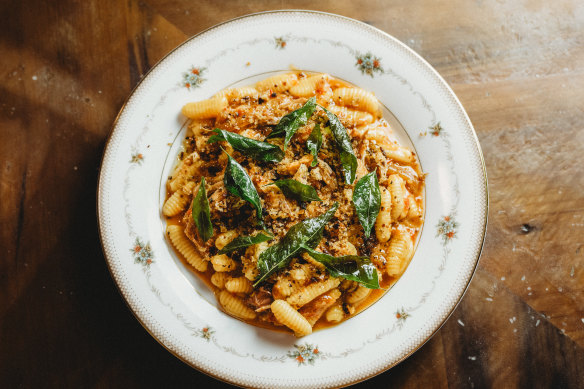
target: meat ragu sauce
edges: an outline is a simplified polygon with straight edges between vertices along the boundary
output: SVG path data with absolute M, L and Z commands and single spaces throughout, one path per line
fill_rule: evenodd
M 393 140 L 391 128 L 381 116 L 378 102 L 372 94 L 323 74 L 310 75 L 296 72 L 271 77 L 252 86 L 222 91 L 209 100 L 187 104 L 182 111 L 191 120 L 176 169 L 169 178 L 163 213 L 168 219 L 167 233 L 173 246 L 186 265 L 193 267 L 209 287 L 213 289 L 223 309 L 232 316 L 257 326 L 294 332 L 296 336 L 302 336 L 350 318 L 375 302 L 395 283 L 409 263 L 423 220 L 423 198 L 424 176 L 414 153 Z M 278 251 L 307 223 L 322 223 L 320 241 L 318 233 L 302 241 L 311 249 L 295 247 L 293 255 Z M 294 180 L 319 197 L 304 201 L 299 200 L 298 193 L 272 184 L 279 180 Z M 263 143 L 262 155 L 241 145 L 230 133 Z M 226 253 L 218 252 L 244 237 L 257 237 L 266 236 Z M 361 211 L 363 186 L 371 198 L 364 206 L 379 210 L 377 215 Z M 245 175 L 252 185 L 232 191 L 239 179 L 235 174 Z M 346 261 L 349 276 L 338 273 L 338 261 Z M 311 149 L 306 146 L 314 143 L 319 129 L 322 137 L 322 146 Z M 351 167 L 346 154 L 355 154 L 356 168 L 350 178 Z M 245 190 L 257 193 L 259 204 L 253 203 L 254 196 L 242 194 Z M 344 146 L 338 134 L 342 129 L 348 136 Z M 268 135 L 286 126 L 286 132 L 274 137 Z M 205 194 L 200 188 L 204 176 Z M 368 238 L 364 226 L 371 230 Z

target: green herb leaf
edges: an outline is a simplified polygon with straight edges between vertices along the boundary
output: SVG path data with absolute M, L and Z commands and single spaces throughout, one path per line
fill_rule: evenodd
M 287 145 L 294 134 L 300 126 L 304 126 L 312 115 L 316 107 L 316 97 L 311 97 L 302 107 L 286 115 L 281 119 L 272 132 L 268 135 L 267 139 L 272 138 L 285 137 L 284 144 L 284 150 L 286 150 Z
M 318 196 L 316 190 L 312 186 L 304 184 L 296 180 L 292 179 L 283 179 L 275 181 L 271 184 L 276 185 L 283 193 L 287 197 L 292 198 L 298 201 L 308 202 L 311 201 L 322 201 Z
M 353 150 L 351 140 L 346 129 L 336 115 L 325 108 L 321 106 L 321 107 L 326 113 L 329 120 L 332 134 L 340 150 L 340 158 L 343 169 L 343 172 L 346 184 L 350 185 L 354 182 L 357 166 L 357 159 Z
M 317 246 L 322 238 L 324 228 L 338 208 L 339 204 L 335 203 L 328 211 L 318 217 L 306 219 L 292 226 L 284 237 L 276 244 L 271 246 L 260 254 L 258 261 L 259 276 L 254 284 L 254 288 L 276 271 L 288 265 L 291 259 L 302 251 L 302 246 L 313 248 Z
M 224 176 L 224 184 L 226 189 L 232 194 L 239 197 L 248 202 L 256 209 L 256 215 L 259 224 L 263 227 L 263 220 L 261 202 L 259 195 L 251 179 L 243 167 L 227 153 L 228 157 L 228 161 Z
M 322 145 L 323 141 L 322 134 L 320 128 L 320 124 L 316 123 L 307 141 L 307 147 L 309 151 L 313 156 L 313 161 L 312 159 L 311 166 L 313 167 L 317 166 L 318 163 L 317 159 L 318 153 Z
M 360 179 L 354 187 L 353 198 L 353 203 L 360 222 L 363 227 L 366 237 L 369 237 L 372 228 L 380 211 L 381 195 L 376 172 L 372 171 Z
M 232 132 L 216 128 L 212 131 L 218 134 L 212 136 L 208 139 L 208 143 L 213 143 L 219 141 L 226 141 L 236 150 L 258 161 L 271 162 L 280 162 L 284 157 L 284 152 L 277 146 L 266 142 L 258 141 L 254 139 L 242 136 Z
M 274 238 L 273 236 L 264 235 L 263 233 L 259 233 L 253 236 L 241 236 L 236 238 L 229 243 L 220 250 L 217 254 L 223 254 L 230 253 L 236 250 L 241 248 L 245 248 L 256 244 L 268 241 Z
M 210 217 L 210 209 L 205 187 L 205 177 L 202 177 L 197 193 L 192 204 L 192 216 L 198 231 L 199 237 L 205 242 L 213 236 L 213 229 Z
M 376 267 L 371 262 L 369 258 L 355 255 L 351 255 L 336 257 L 316 251 L 309 247 L 303 245 L 303 249 L 313 258 L 325 266 L 331 276 L 344 278 L 348 280 L 355 281 L 370 289 L 380 289 L 379 281 Z

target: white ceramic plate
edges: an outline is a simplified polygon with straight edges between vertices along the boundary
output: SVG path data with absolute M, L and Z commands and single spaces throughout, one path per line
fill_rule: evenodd
M 330 14 L 302 11 L 281 11 L 246 16 L 214 27 L 192 38 L 177 48 L 152 69 L 132 93 L 116 121 L 103 158 L 98 191 L 98 210 L 101 239 L 110 271 L 133 313 L 154 338 L 180 359 L 210 375 L 239 385 L 261 387 L 320 387 L 341 386 L 367 379 L 399 363 L 426 342 L 448 317 L 464 294 L 479 259 L 486 227 L 488 201 L 484 166 L 478 141 L 468 117 L 453 92 L 431 66 L 406 46 L 384 32 L 354 20 Z M 219 310 L 211 291 L 175 256 L 164 236 L 165 222 L 161 214 L 165 181 L 172 167 L 183 136 L 185 119 L 180 115 L 180 108 L 187 102 L 207 98 L 221 89 L 233 85 L 249 84 L 274 72 L 288 70 L 291 65 L 303 70 L 325 72 L 373 92 L 387 109 L 385 113 L 400 138 L 415 148 L 427 177 L 425 222 L 414 258 L 401 279 L 382 299 L 360 314 L 337 326 L 297 339 L 289 334 L 254 327 L 227 316 Z

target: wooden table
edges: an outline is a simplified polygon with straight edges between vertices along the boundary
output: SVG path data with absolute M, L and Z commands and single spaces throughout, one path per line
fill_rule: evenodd
M 581 0 L 537 1 L 360 1 L 356 0 L 227 2 L 174 0 L 50 2 L 35 0 L 0 4 L 0 250 L 0 387 L 94 387 L 117 388 L 227 386 L 183 364 L 152 339 L 127 309 L 108 272 L 99 243 L 95 210 L 97 174 L 103 149 L 115 117 L 132 88 L 157 61 L 186 38 L 227 19 L 254 12 L 282 8 L 305 8 L 337 13 L 365 21 L 397 37 L 427 59 L 451 85 L 468 112 L 478 134 L 487 164 L 491 201 L 488 232 L 480 265 L 463 301 L 445 325 L 421 350 L 393 369 L 359 385 L 374 387 L 578 387 L 584 385 L 584 50 L 584 4 Z

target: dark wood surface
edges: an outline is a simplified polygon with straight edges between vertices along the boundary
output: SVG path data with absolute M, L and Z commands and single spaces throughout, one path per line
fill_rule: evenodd
M 477 131 L 486 160 L 491 198 L 488 232 L 480 265 L 466 296 L 444 327 L 422 348 L 399 366 L 360 385 L 364 387 L 526 387 L 575 388 L 584 386 L 584 5 L 581 0 L 538 1 L 348 1 L 193 1 L 179 0 L 35 1 L 2 1 L 0 10 L 0 387 L 117 388 L 227 386 L 183 364 L 152 339 L 127 309 L 108 272 L 99 243 L 95 210 L 97 175 L 103 148 L 115 117 L 132 88 L 157 61 L 186 38 L 217 23 L 251 12 L 285 8 L 315 9 L 349 16 L 373 25 L 397 37 L 427 59 L 451 85 L 465 107 Z

